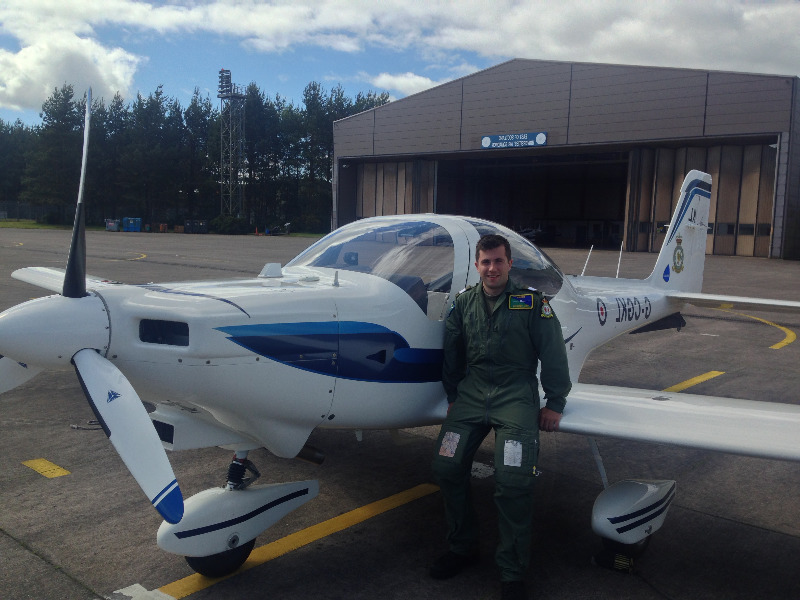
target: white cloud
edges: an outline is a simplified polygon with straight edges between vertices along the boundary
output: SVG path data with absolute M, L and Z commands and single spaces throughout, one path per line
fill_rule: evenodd
M 489 64 L 516 57 L 541 59 L 689 67 L 800 75 L 800 1 L 784 0 L 764 3 L 758 0 L 662 0 L 653 2 L 562 0 L 557 3 L 520 0 L 424 0 L 385 0 L 380 3 L 369 0 L 169 0 L 162 2 L 135 0 L 4 0 L 0 5 L 0 40 L 17 40 L 18 47 L 0 46 L 0 107 L 37 107 L 57 87 L 66 81 L 82 86 L 92 78 L 97 95 L 126 94 L 147 57 L 135 54 L 124 40 L 179 37 L 197 43 L 213 38 L 236 42 L 252 53 L 300 52 L 310 46 L 355 56 L 377 50 L 412 54 L 427 65 L 407 74 L 408 65 L 386 65 L 385 71 L 368 79 L 375 85 L 405 96 L 468 73 L 474 62 Z
M 401 97 L 423 91 L 447 81 L 434 81 L 429 78 L 409 72 L 398 74 L 382 73 L 373 77 L 367 77 L 370 83 L 380 89 L 388 90 L 391 92 L 397 92 Z
M 119 48 L 107 48 L 92 40 L 68 34 L 55 34 L 47 38 L 43 38 L 15 53 L 0 50 L 0 105 L 20 109 L 40 107 L 44 99 L 51 95 L 54 89 L 66 83 L 73 84 L 77 95 L 90 86 L 94 87 L 94 97 L 104 97 L 109 100 L 118 90 L 125 95 L 131 85 L 136 68 L 142 59 Z

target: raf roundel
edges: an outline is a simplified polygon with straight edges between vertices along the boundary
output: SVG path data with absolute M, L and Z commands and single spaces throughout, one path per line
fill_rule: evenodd
M 608 314 L 607 309 L 604 302 L 599 298 L 597 300 L 597 311 L 599 322 L 601 326 L 605 325 L 607 318 Z

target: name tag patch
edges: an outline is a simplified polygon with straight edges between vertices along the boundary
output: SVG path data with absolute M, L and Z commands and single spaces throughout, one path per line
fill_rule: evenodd
M 531 310 L 533 306 L 533 294 L 527 294 L 515 295 L 511 294 L 513 295 L 509 295 L 509 309 L 514 310 Z

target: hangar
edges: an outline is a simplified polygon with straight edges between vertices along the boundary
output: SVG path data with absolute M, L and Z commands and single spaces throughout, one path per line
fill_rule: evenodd
M 683 177 L 691 169 L 707 170 L 713 177 L 708 254 L 800 259 L 800 157 L 798 77 L 687 69 L 515 59 L 334 123 L 333 226 L 339 226 L 360 218 L 378 215 L 427 212 L 461 214 L 491 219 L 523 232 L 543 245 L 620 248 L 621 243 L 627 251 L 658 251 Z

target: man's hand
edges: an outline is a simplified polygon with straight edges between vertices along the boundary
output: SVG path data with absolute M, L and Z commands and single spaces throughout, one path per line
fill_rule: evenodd
M 558 431 L 562 414 L 545 407 L 540 410 L 539 427 L 541 431 L 547 431 L 549 432 Z

